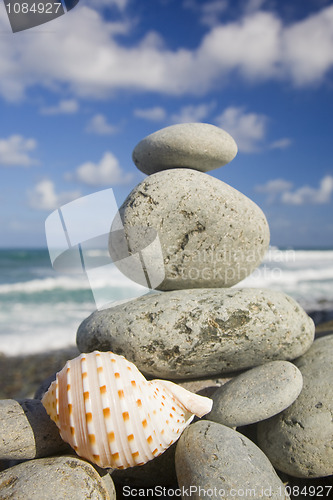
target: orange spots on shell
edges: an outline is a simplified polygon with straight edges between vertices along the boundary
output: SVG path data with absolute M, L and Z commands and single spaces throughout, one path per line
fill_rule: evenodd
M 75 444 L 73 447 L 74 451 L 77 451 L 78 449 L 78 448 Z
M 115 453 L 114 453 L 111 455 L 112 459 L 116 460 L 119 459 L 119 453 L 117 452 Z
M 155 414 L 156 416 L 156 412 L 157 413 L 155 409 L 153 411 L 154 416 Z
M 91 422 L 92 422 L 92 414 L 93 413 L 90 412 L 86 413 L 86 422 L 87 424 Z
M 103 371 L 103 367 L 101 366 L 97 368 L 97 372 L 100 373 L 104 372 Z
M 147 425 L 147 421 L 145 418 L 142 422 L 142 425 L 144 428 L 147 427 L 148 423 Z
M 105 394 L 107 391 L 106 386 L 104 385 L 100 387 L 100 392 L 101 394 Z
M 135 458 L 137 458 L 139 455 L 139 451 L 135 451 L 137 452 L 132 453 L 132 457 Z
M 173 407 L 172 405 L 172 409 L 175 413 L 176 409 L 174 406 Z
M 132 387 L 136 387 L 136 383 L 133 379 L 131 382 Z
M 111 362 L 116 363 L 116 360 L 113 358 L 111 358 Z
M 162 404 L 160 405 L 165 406 L 163 402 L 160 403 Z
M 122 413 L 123 419 L 125 421 L 129 420 L 129 414 L 127 411 Z
M 163 395 L 162 394 L 162 399 L 165 400 L 167 398 Z
M 155 448 L 156 449 L 151 452 L 155 455 L 158 451 L 158 450 L 159 449 Z
M 166 420 L 166 424 L 169 424 L 169 420 Z
M 153 441 L 153 439 L 151 435 L 147 438 L 148 445 L 149 443 L 150 445 Z
M 82 375 L 82 379 L 85 379 L 88 375 L 88 373 L 87 372 L 83 372 Z
M 92 445 L 96 443 L 96 438 L 94 434 L 89 434 L 88 437 L 89 441 Z
M 100 357 L 101 356 L 100 352 L 96 351 L 98 352 L 95 352 L 96 357 Z
M 69 384 L 67 384 L 67 392 L 70 391 L 71 385 Z
M 138 399 L 136 402 L 136 403 L 139 408 L 142 407 L 142 403 L 141 399 Z
M 163 428 L 161 431 L 161 435 L 163 435 L 165 431 Z
M 169 414 L 171 418 L 173 418 L 173 414 L 171 413 Z
M 83 394 L 84 398 L 84 400 L 88 400 L 90 396 L 89 391 L 85 391 Z
M 132 370 L 130 366 L 127 366 L 127 368 L 130 372 Z
M 108 442 L 111 443 L 115 440 L 115 435 L 113 431 L 112 431 L 107 434 L 108 438 Z
M 70 415 L 72 414 L 72 410 L 73 410 L 72 404 L 68 404 L 68 411 Z
M 134 436 L 135 435 L 131 434 L 127 436 L 127 438 L 129 442 L 133 440 L 134 440 Z
M 118 396 L 120 399 L 124 398 L 124 391 L 122 390 L 118 390 Z
M 74 426 L 73 428 L 71 425 L 70 430 L 71 435 L 74 435 L 75 433 L 75 431 Z
M 114 374 L 115 378 L 120 378 L 120 376 L 119 372 L 115 372 Z
M 86 361 L 86 358 L 84 357 L 81 358 L 81 363 Z
M 93 454 L 93 458 L 97 461 L 101 460 L 100 459 L 100 455 Z
M 111 412 L 109 407 L 103 409 L 103 414 L 104 418 L 108 418 L 111 417 Z

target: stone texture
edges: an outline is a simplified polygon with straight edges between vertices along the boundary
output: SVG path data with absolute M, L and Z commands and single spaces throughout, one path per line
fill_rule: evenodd
M 61 438 L 56 425 L 49 418 L 40 400 L 25 399 L 20 401 L 10 400 L 0 400 L 0 459 L 9 460 L 15 459 L 20 460 L 48 456 L 53 454 L 70 450 L 70 448 Z
M 185 123 L 167 127 L 156 132 L 148 136 L 138 143 L 133 152 L 133 160 L 138 169 L 149 175 L 167 169 L 184 167 L 206 172 L 217 168 L 227 164 L 237 155 L 237 146 L 233 138 L 226 132 L 222 129 L 213 125 L 204 123 Z
M 31 500 L 63 500 L 65 499 L 76 500 L 88 499 L 93 500 L 115 500 L 116 496 L 115 489 L 111 479 L 109 477 L 105 483 L 91 464 L 73 456 L 56 457 L 39 459 L 24 462 L 0 473 L 0 499 Z
M 308 351 L 295 362 L 303 375 L 303 388 L 297 400 L 288 408 L 278 415 L 258 424 L 258 443 L 276 468 L 292 476 L 303 478 L 312 478 L 332 475 L 333 471 L 333 334 L 316 340 Z
M 153 231 L 158 235 L 161 246 L 165 277 L 156 288 L 163 290 L 195 288 L 229 287 L 239 282 L 247 276 L 260 264 L 269 245 L 269 229 L 265 216 L 259 207 L 244 195 L 225 183 L 204 173 L 183 169 L 174 169 L 155 174 L 142 181 L 129 195 L 119 210 L 125 233 L 132 253 L 141 252 L 147 245 Z M 126 255 L 117 238 L 118 230 L 122 229 L 117 215 L 110 231 L 109 250 L 114 261 L 121 261 Z M 136 282 L 136 276 L 127 275 Z
M 153 294 L 149 294 L 121 305 L 95 312 L 81 323 L 77 335 L 77 344 L 82 353 L 97 350 L 110 350 L 125 357 L 136 364 L 142 372 L 160 378 L 178 379 L 200 377 L 230 372 L 262 364 L 269 361 L 279 359 L 293 359 L 304 353 L 310 346 L 313 340 L 314 332 L 314 323 L 293 299 L 280 292 L 256 289 L 194 289 Z
M 284 494 L 284 486 L 274 470 L 268 459 L 256 445 L 244 436 L 226 426 L 214 422 L 200 421 L 189 426 L 179 439 L 176 450 L 176 470 L 179 486 L 184 488 L 197 487 L 197 491 L 192 491 L 191 500 L 206 498 L 214 499 L 255 498 L 285 499 L 290 497 Z M 206 495 L 199 492 L 199 487 L 206 491 Z M 207 496 L 210 489 L 211 494 Z
M 212 410 L 205 418 L 227 426 L 234 427 L 248 425 L 268 418 L 282 411 L 293 403 L 298 396 L 302 388 L 303 382 L 301 373 L 295 365 L 287 361 L 273 361 L 252 369 L 236 377 L 220 388 L 213 394 L 213 406 Z

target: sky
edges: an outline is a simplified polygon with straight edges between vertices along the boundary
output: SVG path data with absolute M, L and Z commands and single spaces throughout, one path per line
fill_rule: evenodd
M 232 162 L 210 174 L 236 188 L 257 203 L 265 213 L 271 229 L 271 244 L 281 247 L 333 247 L 333 1 L 323 0 L 128 0 L 80 0 L 79 4 L 68 13 L 43 25 L 22 32 L 12 33 L 3 1 L 0 9 L 0 247 L 46 247 L 44 223 L 52 211 L 77 198 L 112 187 L 119 207 L 133 187 L 146 177 L 134 167 L 131 157 L 135 145 L 147 135 L 172 124 L 187 122 L 207 122 L 222 128 L 231 134 L 238 144 L 238 154 Z

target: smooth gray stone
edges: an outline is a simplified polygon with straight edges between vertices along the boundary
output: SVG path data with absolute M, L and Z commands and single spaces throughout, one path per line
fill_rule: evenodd
M 10 468 L 0 474 L 0 499 L 31 500 L 81 500 L 85 499 L 96 500 L 116 500 L 116 492 L 112 481 L 109 476 L 106 482 L 101 478 L 92 465 L 87 462 L 73 456 L 60 456 L 33 460 L 25 462 Z
M 173 169 L 151 175 L 134 188 L 120 208 L 119 213 L 112 225 L 109 240 L 109 250 L 114 262 L 121 264 L 128 255 L 116 237 L 122 227 L 119 222 L 119 216 L 132 254 L 142 255 L 149 275 L 160 274 L 162 268 L 166 275 L 152 287 L 161 290 L 172 290 L 179 289 L 229 287 L 241 281 L 253 271 L 261 262 L 268 248 L 270 235 L 267 221 L 261 209 L 247 197 L 227 184 L 207 174 L 187 169 Z M 162 251 L 160 267 L 154 268 L 156 257 L 156 248 L 149 258 L 143 251 L 151 241 L 151 233 L 157 233 Z M 136 275 L 129 270 L 126 275 L 137 282 Z M 126 272 L 122 266 L 121 271 Z
M 183 167 L 198 170 L 203 172 L 207 172 L 225 165 L 234 159 L 237 153 L 237 146 L 235 141 L 227 132 L 220 128 L 210 124 L 204 123 L 187 123 L 170 126 L 162 129 L 148 136 L 138 143 L 133 152 L 133 160 L 138 169 L 149 175 L 167 169 Z
M 175 457 L 177 478 L 180 488 L 192 489 L 191 500 L 204 498 L 217 499 L 253 498 L 288 499 L 289 497 L 284 491 L 284 485 L 277 475 L 268 459 L 256 445 L 246 437 L 230 428 L 214 422 L 200 421 L 191 425 L 184 431 L 177 444 Z
M 303 388 L 299 396 L 291 406 L 278 415 L 258 424 L 258 443 L 276 468 L 292 476 L 303 478 L 311 478 L 329 476 L 333 474 L 333 334 L 316 340 L 308 351 L 295 362 L 303 377 Z
M 217 390 L 212 397 L 213 401 L 213 406 L 212 410 L 205 418 L 230 427 L 236 427 L 250 424 L 264 420 L 282 411 L 293 403 L 301 392 L 303 381 L 301 373 L 295 365 L 287 361 L 273 361 L 254 368 L 236 377 Z
M 138 298 L 124 304 L 95 312 L 82 322 L 77 333 L 77 344 L 80 352 L 90 352 L 94 350 L 111 351 L 123 355 L 145 373 L 160 378 L 176 379 L 201 377 L 231 372 L 258 365 L 277 359 L 293 359 L 304 353 L 312 345 L 314 334 L 314 323 L 294 300 L 281 292 L 262 289 L 196 289 L 150 294 Z
M 69 451 L 70 447 L 61 439 L 57 426 L 51 421 L 44 408 L 41 401 L 33 399 L 25 399 L 20 401 L 10 400 L 0 400 L 0 459 L 7 460 L 15 460 L 29 459 L 48 456 L 56 453 Z

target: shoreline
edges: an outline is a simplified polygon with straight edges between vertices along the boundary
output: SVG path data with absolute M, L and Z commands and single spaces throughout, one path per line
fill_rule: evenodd
M 80 354 L 76 346 L 35 354 L 15 356 L 7 356 L 0 353 L 0 399 L 12 399 L 33 398 L 35 393 L 42 383 L 56 372 L 63 368 L 67 360 L 71 359 Z M 331 312 L 327 320 L 316 325 L 316 339 L 325 335 L 333 334 L 333 312 Z

